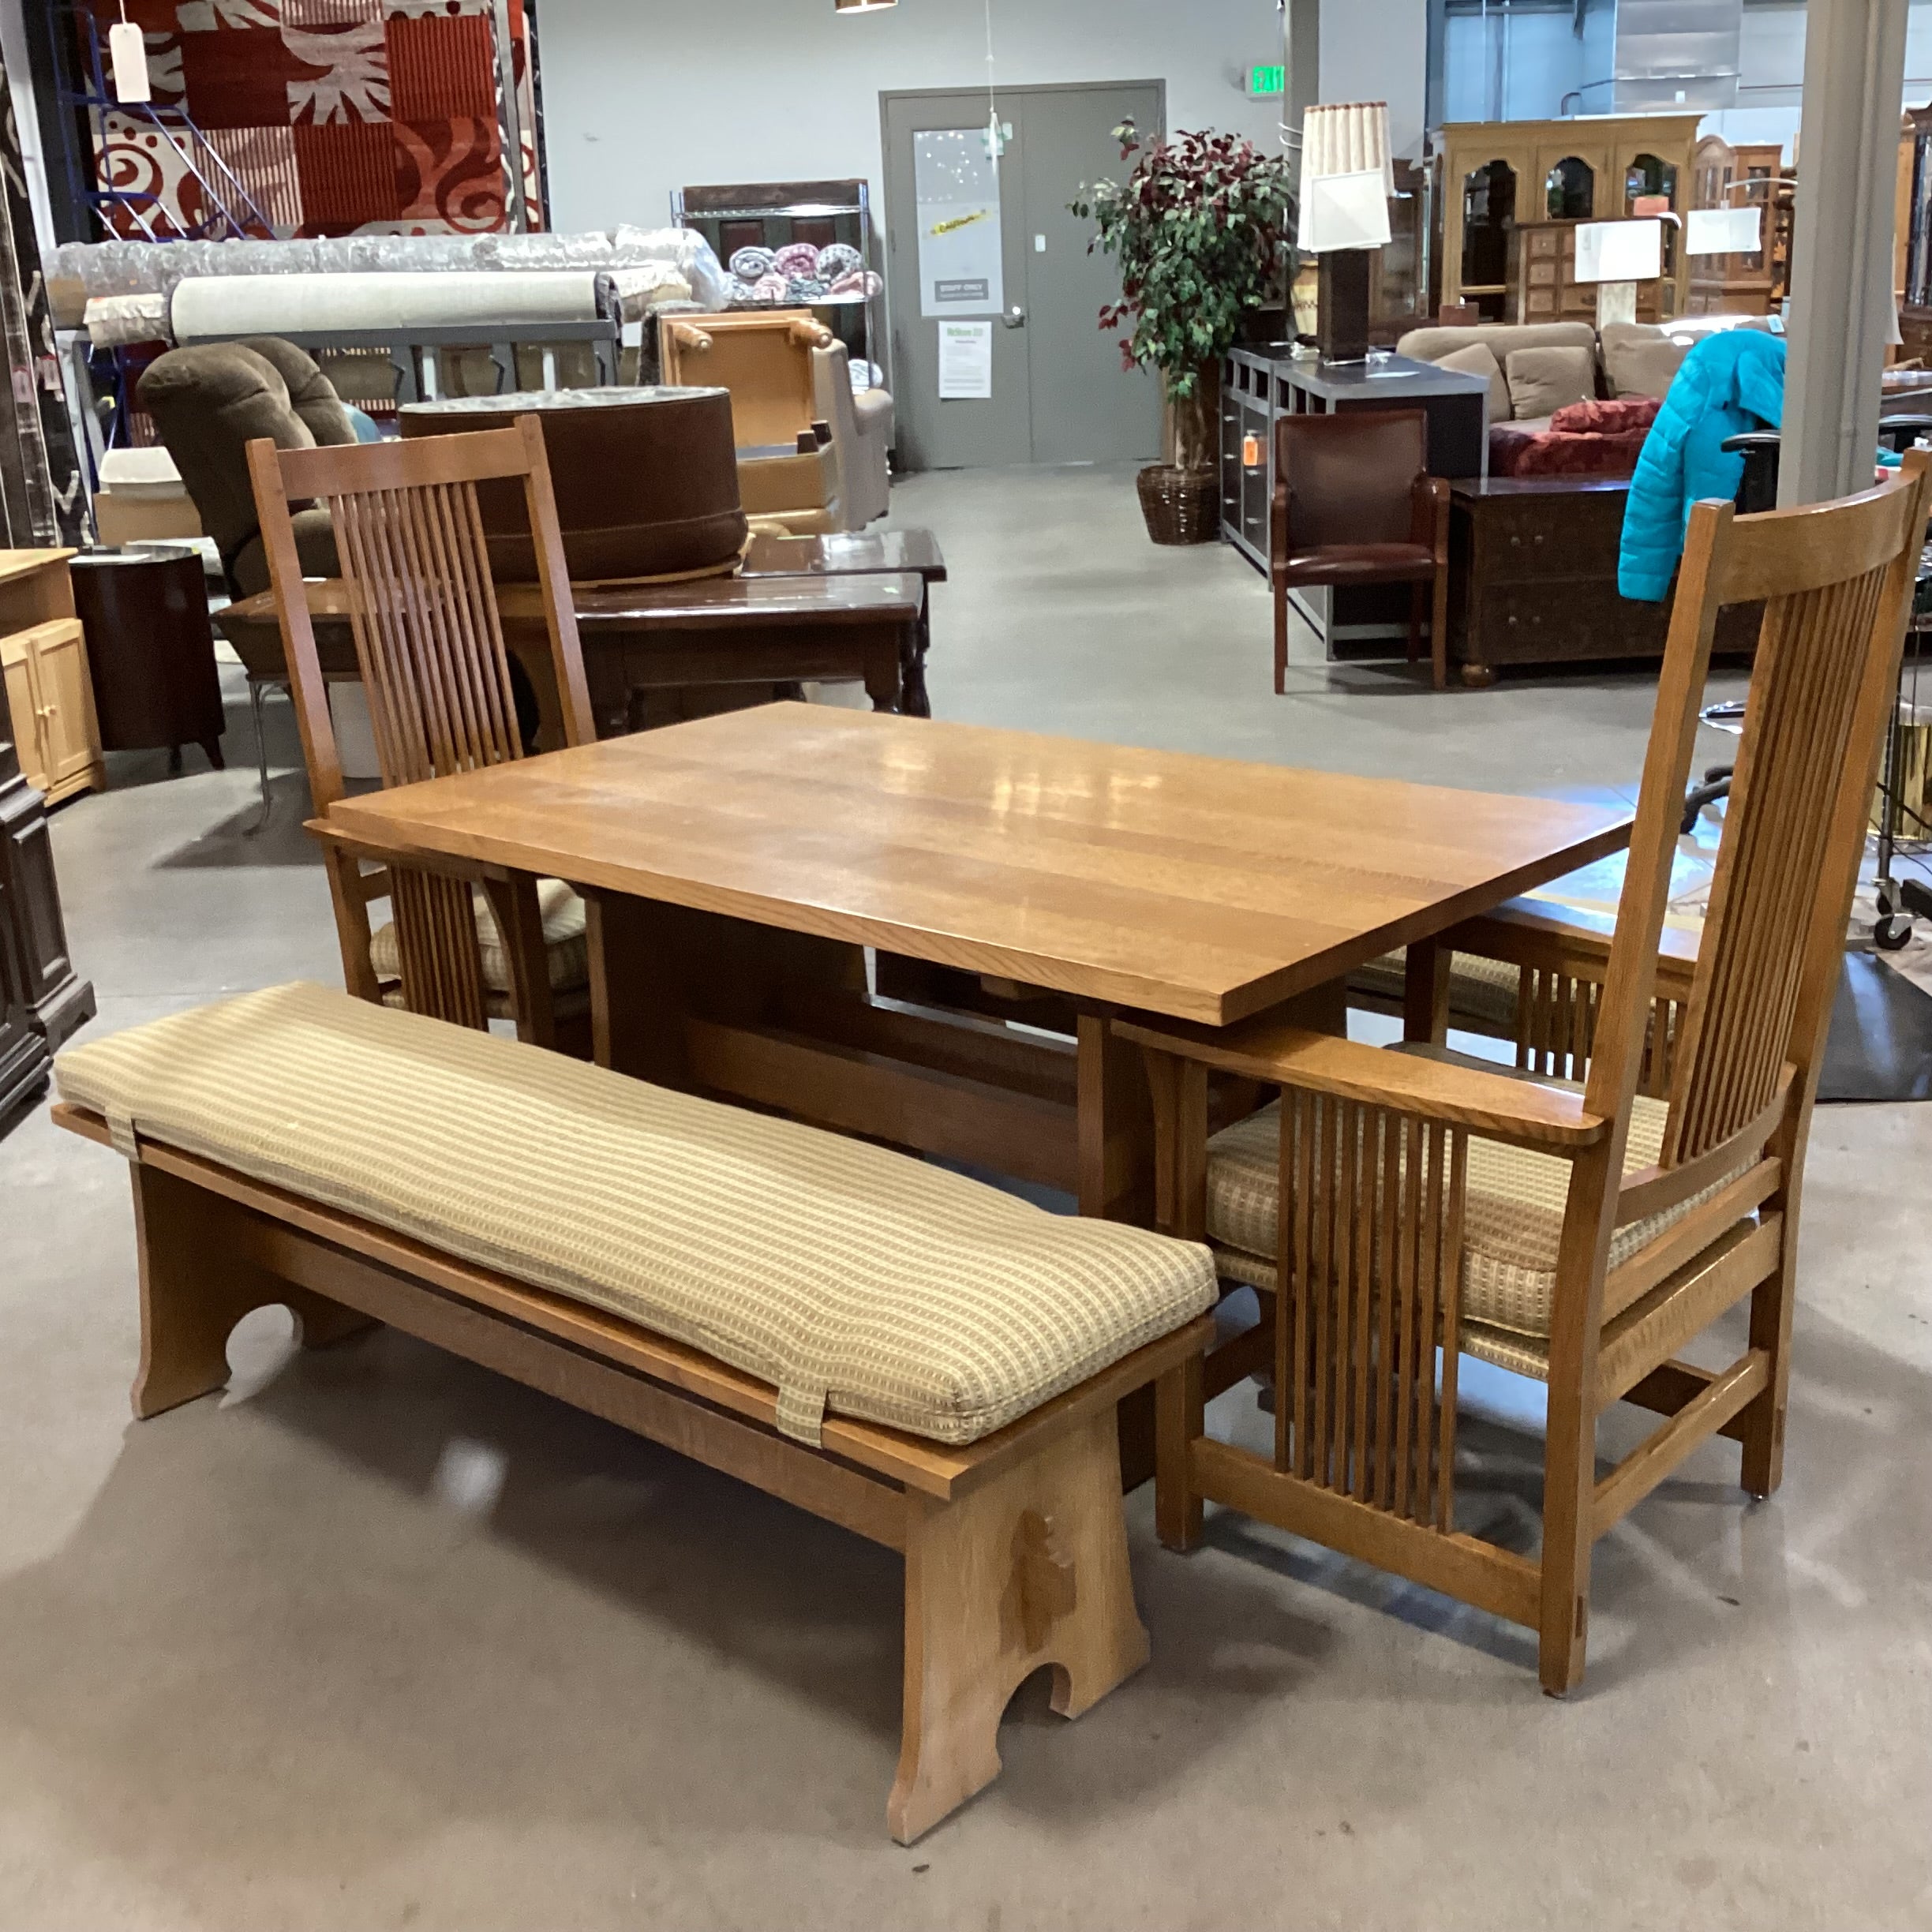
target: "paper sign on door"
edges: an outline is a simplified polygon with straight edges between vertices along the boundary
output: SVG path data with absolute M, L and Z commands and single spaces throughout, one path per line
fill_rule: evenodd
M 988 399 L 992 395 L 992 324 L 987 321 L 942 321 L 938 324 L 939 350 L 938 393 L 940 399 Z

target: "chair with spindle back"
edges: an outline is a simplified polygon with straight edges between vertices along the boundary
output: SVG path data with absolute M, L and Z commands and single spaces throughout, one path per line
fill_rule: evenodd
M 1159 1024 L 1125 1029 L 1145 1047 L 1157 1115 L 1159 1219 L 1168 1231 L 1211 1243 L 1223 1279 L 1262 1290 L 1262 1326 L 1164 1378 L 1159 1396 L 1157 1527 L 1171 1548 L 1193 1544 L 1211 1498 L 1537 1631 L 1543 1687 L 1561 1694 L 1583 1672 L 1592 1544 L 1713 1434 L 1740 1443 L 1743 1489 L 1766 1496 L 1782 1475 L 1800 1182 L 1823 1046 L 1932 489 L 1932 459 L 1914 454 L 1900 477 L 1842 502 L 1740 518 L 1730 504 L 1700 503 L 1691 516 L 1618 919 L 1608 940 L 1559 928 L 1555 908 L 1466 925 L 1443 943 L 1511 959 L 1560 989 L 1562 1052 L 1589 1035 L 1581 1086 L 1422 1047 L 1389 1051 L 1259 1019 L 1219 1032 Z M 1762 599 L 1766 608 L 1706 918 L 1694 961 L 1658 958 L 1677 826 L 1718 610 Z M 1532 1559 L 1459 1530 L 1455 1513 L 1458 1361 L 1462 1352 L 1548 1383 L 1541 1554 Z M 1273 1455 L 1257 1455 L 1204 1433 L 1204 1399 L 1252 1370 L 1271 1368 L 1276 1395 Z M 1206 1083 L 1215 1068 L 1279 1087 L 1279 1102 L 1209 1138 Z M 1600 1480 L 1594 1453 L 1598 1414 L 1620 1400 L 1669 1419 Z M 1685 1343 L 1748 1300 L 1747 1346 L 1717 1372 L 1677 1359 Z M 1646 1066 L 1658 1065 L 1660 1013 L 1671 1029 L 1664 1092 L 1646 1093 Z
M 567 744 L 590 743 L 595 734 L 545 446 L 537 418 L 526 415 L 511 428 L 422 440 L 279 451 L 267 439 L 250 443 L 248 452 L 316 811 L 320 815 L 345 792 L 343 770 L 295 545 L 291 507 L 313 498 L 331 510 L 383 785 L 399 785 L 523 756 L 507 648 L 476 496 L 479 481 L 521 480 L 534 543 L 550 660 Z M 353 994 L 479 1028 L 494 1014 L 515 1018 L 521 1038 L 589 1053 L 587 968 L 582 903 L 556 881 L 483 879 L 324 842 L 346 985 Z M 387 897 L 392 922 L 373 933 L 369 904 Z

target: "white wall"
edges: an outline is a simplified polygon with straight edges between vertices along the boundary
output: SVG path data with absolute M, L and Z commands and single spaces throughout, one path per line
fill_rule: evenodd
M 580 229 L 668 220 L 669 189 L 682 183 L 863 176 L 882 187 L 878 95 L 882 90 L 980 88 L 987 80 L 985 13 L 974 0 L 904 0 L 893 9 L 837 18 L 829 0 L 543 0 L 537 17 L 553 224 Z M 996 82 L 1013 85 L 1159 78 L 1166 80 L 1169 127 L 1237 131 L 1271 144 L 1277 137 L 1278 103 L 1248 100 L 1243 85 L 1249 63 L 1280 59 L 1280 30 L 1275 0 L 991 0 Z M 1422 16 L 1422 0 L 1355 0 L 1354 13 Z M 1419 24 L 1411 45 L 1419 132 L 1422 51 Z

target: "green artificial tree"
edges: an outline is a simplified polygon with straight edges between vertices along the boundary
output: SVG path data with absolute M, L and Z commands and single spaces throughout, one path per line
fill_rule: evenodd
M 1121 275 L 1122 298 L 1099 313 L 1102 329 L 1121 331 L 1122 366 L 1158 369 L 1174 410 L 1173 462 L 1184 471 L 1204 471 L 1214 461 L 1213 373 L 1238 336 L 1243 318 L 1286 285 L 1294 205 L 1290 163 L 1237 135 L 1187 133 L 1146 146 L 1130 120 L 1114 129 L 1124 160 L 1138 156 L 1125 182 L 1103 182 L 1082 188 L 1070 211 L 1097 226 L 1090 245 L 1117 257 Z

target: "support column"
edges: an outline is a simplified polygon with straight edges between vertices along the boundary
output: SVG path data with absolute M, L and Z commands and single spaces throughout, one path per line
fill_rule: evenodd
M 1907 25 L 1906 0 L 1809 0 L 1793 256 L 1792 303 L 1780 474 L 1780 507 L 1820 500 L 1870 487 L 1880 408 L 1880 375 L 1893 300 L 1893 194 Z

